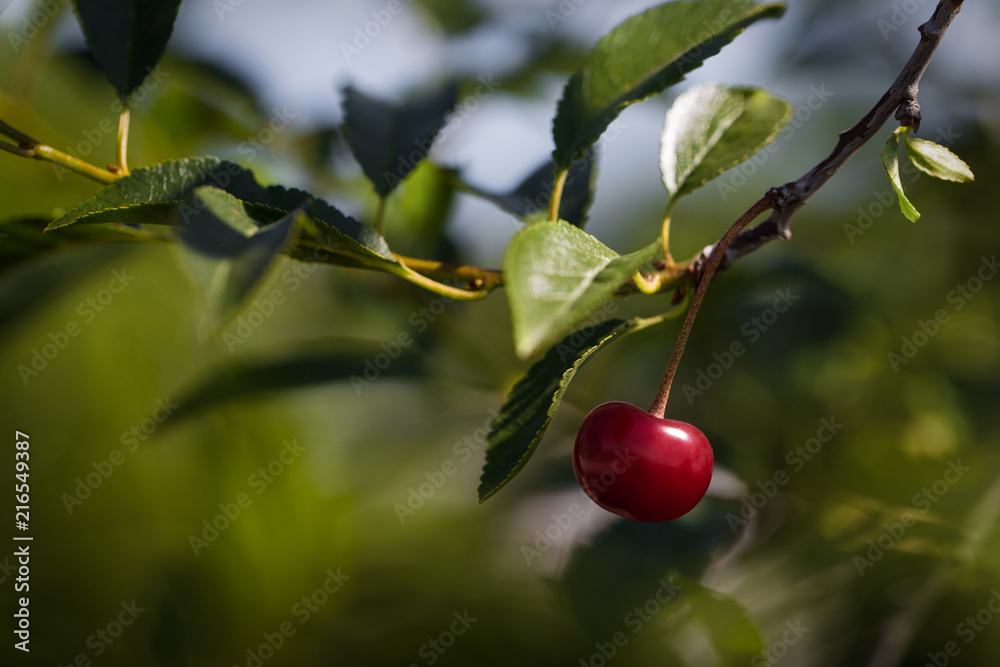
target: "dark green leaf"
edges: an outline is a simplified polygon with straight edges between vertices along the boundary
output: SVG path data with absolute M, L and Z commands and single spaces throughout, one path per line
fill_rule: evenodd
M 643 100 L 682 80 L 685 74 L 700 66 L 708 58 L 716 54 L 745 28 L 760 19 L 779 16 L 785 11 L 782 4 L 759 5 L 749 0 L 680 0 L 660 5 L 628 19 L 604 36 L 588 54 L 582 67 L 573 74 L 566 85 L 554 120 L 553 133 L 556 145 L 553 157 L 558 168 L 564 169 L 581 157 L 626 106 Z
M 533 365 L 525 376 L 516 383 L 493 423 L 487 441 L 486 459 L 478 491 L 481 502 L 493 495 L 522 469 L 536 449 L 561 402 L 565 391 L 580 366 L 594 353 L 607 343 L 637 330 L 638 322 L 615 319 L 606 321 L 568 336 L 548 351 L 545 356 Z
M 541 215 L 547 216 L 555 179 L 555 164 L 550 160 L 526 178 L 517 188 L 506 194 L 492 194 L 477 190 L 476 193 L 493 202 L 505 210 L 524 219 L 531 219 Z M 571 168 L 566 180 L 560 205 L 559 217 L 580 229 L 586 224 L 588 210 L 592 200 L 596 158 L 595 151 L 589 150 L 583 160 L 576 161 Z
M 893 188 L 897 195 L 901 211 L 909 221 L 914 222 L 920 218 L 920 214 L 913 206 L 904 193 L 899 173 L 898 152 L 898 133 L 894 132 L 880 155 L 885 169 Z
M 371 384 L 366 374 L 372 358 L 383 352 L 379 345 L 368 342 L 344 340 L 303 341 L 297 351 L 271 356 L 262 356 L 240 359 L 219 368 L 174 399 L 180 406 L 169 421 L 173 422 L 178 417 L 185 418 L 231 401 L 281 393 L 285 391 L 338 382 L 350 382 L 357 392 Z M 424 365 L 420 357 L 405 350 L 393 363 L 380 371 L 379 378 L 402 377 L 414 377 L 423 374 Z M 239 320 L 236 334 L 227 333 L 223 336 L 238 336 Z
M 223 319 L 244 304 L 254 289 L 262 280 L 281 254 L 287 251 L 294 242 L 299 225 L 299 217 L 306 218 L 300 208 L 272 223 L 260 226 L 247 210 L 242 202 L 224 191 L 210 186 L 203 186 L 195 190 L 188 203 L 196 212 L 186 223 L 179 235 L 187 264 L 208 295 L 214 315 Z
M 163 54 L 171 35 L 181 0 L 75 0 L 76 10 L 90 50 L 108 79 L 118 92 L 122 99 L 127 98 L 143 82 L 150 70 L 156 66 Z
M 590 235 L 563 221 L 532 224 L 517 234 L 508 247 L 504 261 L 505 282 L 512 314 L 515 346 L 521 358 L 526 358 L 560 339 L 595 309 L 612 297 L 616 290 L 629 279 L 634 272 L 653 258 L 661 247 L 658 241 L 632 254 L 621 256 Z
M 911 137 L 908 132 L 904 143 L 908 157 L 915 166 L 922 171 L 936 178 L 954 182 L 965 182 L 974 181 L 974 175 L 969 166 L 949 149 L 932 141 Z
M 436 136 L 443 126 L 447 115 L 458 100 L 458 85 L 451 84 L 425 98 L 400 105 L 396 105 L 367 96 L 350 87 L 345 90 L 344 111 L 345 136 L 364 173 L 373 184 L 379 196 L 386 196 L 427 156 Z
M 133 171 L 131 175 L 120 179 L 50 224 L 48 231 L 76 224 L 113 222 L 159 224 L 175 224 L 189 219 L 198 211 L 191 207 L 182 207 L 181 203 L 198 187 L 208 185 L 224 190 L 246 204 L 254 205 L 255 214 L 272 211 L 263 221 L 270 222 L 305 204 L 315 226 L 314 232 L 303 234 L 299 246 L 290 253 L 295 258 L 310 261 L 319 261 L 392 270 L 399 268 L 385 241 L 379 234 L 333 207 L 303 191 L 276 186 L 264 187 L 257 183 L 252 173 L 236 164 L 211 157 L 201 157 L 169 162 Z
M 671 201 L 688 194 L 729 169 L 738 165 L 770 143 L 790 118 L 793 110 L 789 103 L 773 97 L 762 89 L 707 84 L 690 89 L 676 99 L 667 114 L 661 142 L 661 173 Z

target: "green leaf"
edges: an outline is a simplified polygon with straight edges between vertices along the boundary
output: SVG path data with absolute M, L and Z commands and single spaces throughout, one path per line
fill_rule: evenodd
M 773 97 L 762 89 L 742 87 L 727 87 L 715 84 L 707 84 L 690 89 L 678 97 L 667 113 L 661 144 L 660 165 L 664 183 L 672 201 L 693 191 L 724 172 L 738 165 L 771 143 L 791 117 L 794 108 L 787 102 Z
M 927 174 L 939 179 L 955 182 L 967 182 L 974 181 L 974 175 L 969 166 L 955 154 L 947 148 L 932 141 L 911 137 L 908 132 L 904 143 L 908 157 L 916 167 Z
M 164 52 L 171 35 L 181 0 L 75 0 L 77 14 L 89 48 L 107 78 L 123 100 L 142 84 L 150 70 L 156 66 Z
M 547 220 L 549 204 L 555 181 L 555 163 L 548 161 L 531 174 L 511 192 L 503 194 L 489 193 L 474 189 L 477 194 L 494 203 L 503 209 L 526 220 L 542 215 L 547 216 L 542 220 Z M 576 227 L 583 228 L 587 219 L 587 213 L 592 202 L 594 181 L 596 176 L 596 152 L 589 150 L 584 159 L 574 162 L 567 177 L 560 203 L 559 217 Z
M 491 427 L 487 440 L 486 459 L 478 491 L 480 503 L 493 495 L 508 482 L 522 469 L 536 449 L 561 402 L 566 389 L 580 366 L 604 345 L 638 329 L 638 321 L 616 319 L 607 321 L 568 336 L 553 347 L 515 384 Z
M 306 217 L 300 208 L 274 222 L 260 227 L 248 211 L 244 203 L 222 190 L 208 185 L 195 189 L 189 203 L 196 212 L 179 234 L 185 259 L 194 276 L 207 292 L 214 316 L 221 319 L 230 315 L 246 302 L 256 286 L 261 282 L 281 254 L 294 244 L 300 217 Z
M 905 196 L 899 174 L 898 151 L 898 133 L 893 132 L 881 154 L 882 162 L 893 188 L 897 194 L 900 208 L 903 214 L 909 221 L 914 222 L 920 218 L 920 214 Z
M 301 342 L 297 351 L 238 359 L 224 365 L 179 394 L 175 399 L 180 406 L 169 421 L 188 417 L 232 401 L 276 394 L 290 390 L 338 382 L 351 382 L 357 394 L 373 382 L 365 379 L 366 363 L 383 351 L 377 344 L 366 341 L 352 341 L 344 338 Z M 405 351 L 380 373 L 379 379 L 393 377 L 415 377 L 425 373 L 421 357 L 409 351 Z
M 614 293 L 637 269 L 650 261 L 661 247 L 658 241 L 632 254 L 621 256 L 587 233 L 563 221 L 540 223 L 528 226 L 514 237 L 507 249 L 503 265 L 506 285 L 512 314 L 515 346 L 520 357 L 526 358 L 560 339 L 595 309 L 612 297 Z
M 345 136 L 355 157 L 380 197 L 386 196 L 427 156 L 436 136 L 443 126 L 447 115 L 458 100 L 458 86 L 451 84 L 422 99 L 396 105 L 365 95 L 350 87 L 345 90 L 344 109 Z
M 679 0 L 657 6 L 626 20 L 602 38 L 586 56 L 583 66 L 572 75 L 565 87 L 553 125 L 555 144 L 553 158 L 558 168 L 564 169 L 581 157 L 626 106 L 643 100 L 682 80 L 685 74 L 699 67 L 708 58 L 718 53 L 745 28 L 760 19 L 782 16 L 785 8 L 781 3 L 763 5 L 747 0 Z
M 246 204 L 254 205 L 254 213 L 271 212 L 263 220 L 269 223 L 305 204 L 315 227 L 313 233 L 304 233 L 298 246 L 289 254 L 297 259 L 395 271 L 401 269 L 381 235 L 335 208 L 303 191 L 276 186 L 264 187 L 258 184 L 251 172 L 234 163 L 210 157 L 173 161 L 135 170 L 52 222 L 47 231 L 78 224 L 110 223 L 178 224 L 178 218 L 184 222 L 197 213 L 197 209 L 180 206 L 196 188 L 209 185 L 222 189 Z

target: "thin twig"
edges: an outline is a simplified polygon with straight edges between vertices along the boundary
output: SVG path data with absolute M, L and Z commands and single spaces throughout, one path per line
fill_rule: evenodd
M 918 128 L 920 123 L 920 109 L 916 99 L 920 80 L 949 26 L 960 10 L 963 0 L 941 0 L 930 20 L 919 27 L 921 39 L 913 54 L 893 84 L 874 107 L 852 128 L 841 133 L 834 149 L 824 160 L 798 179 L 771 190 L 742 215 L 715 246 L 704 249 L 692 263 L 697 269 L 690 275 L 697 283 L 697 291 L 664 374 L 662 383 L 648 413 L 663 417 L 673 378 L 703 296 L 716 271 L 729 265 L 737 258 L 755 250 L 771 240 L 790 237 L 790 223 L 795 213 L 877 133 L 894 112 L 901 125 Z M 775 209 L 769 219 L 748 231 L 740 231 L 767 208 Z
M 900 124 L 918 129 L 920 122 L 920 109 L 916 99 L 920 81 L 948 28 L 961 9 L 964 0 L 940 0 L 930 20 L 918 27 L 921 37 L 915 50 L 892 85 L 871 110 L 853 127 L 840 134 L 836 146 L 826 158 L 803 176 L 778 188 L 780 195 L 775 211 L 768 220 L 741 233 L 732 244 L 720 268 L 724 269 L 737 259 L 776 239 L 787 239 L 791 237 L 790 224 L 795 214 L 865 144 L 871 139 L 894 114 Z

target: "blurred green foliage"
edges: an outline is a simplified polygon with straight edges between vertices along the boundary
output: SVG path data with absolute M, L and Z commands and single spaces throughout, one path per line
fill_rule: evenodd
M 646 330 L 603 352 L 579 372 L 535 459 L 504 491 L 481 506 L 475 502 L 486 426 L 527 364 L 514 356 L 507 305 L 499 293 L 477 304 L 450 303 L 389 276 L 282 261 L 253 306 L 220 336 L 205 327 L 208 307 L 172 247 L 117 244 L 63 250 L 3 271 L 0 281 L 0 377 L 5 438 L 26 430 L 31 440 L 31 653 L 8 664 L 72 664 L 81 654 L 94 665 L 739 665 L 923 664 L 955 642 L 949 665 L 989 665 L 1000 659 L 1000 621 L 988 605 L 1000 597 L 1000 423 L 1000 280 L 996 280 L 997 124 L 985 114 L 955 123 L 954 149 L 975 170 L 977 182 L 962 186 L 902 177 L 923 218 L 913 225 L 900 216 L 878 163 L 879 146 L 868 146 L 840 175 L 837 195 L 822 194 L 798 216 L 793 241 L 770 246 L 740 261 L 710 290 L 676 380 L 670 417 L 691 421 L 709 435 L 719 466 L 745 482 L 746 492 L 709 498 L 685 519 L 666 525 L 630 525 L 597 511 L 576 487 L 568 458 L 573 436 L 585 411 L 606 399 L 648 403 L 672 347 L 678 324 Z M 133 114 L 132 164 L 229 151 L 266 123 L 253 92 L 220 69 L 173 54 L 164 65 L 172 73 Z M 98 131 L 114 97 L 97 71 L 78 55 L 50 52 L 45 31 L 14 60 L 0 56 L 0 117 L 57 147 L 91 145 L 94 162 L 113 161 L 113 138 Z M 286 358 L 311 349 L 316 340 L 368 341 L 369 357 L 357 357 L 364 383 L 349 380 L 219 402 L 198 413 L 172 403 L 248 360 Z M 436 240 L 456 197 L 445 171 L 422 167 L 387 210 L 387 236 L 443 260 L 461 254 L 451 239 Z M 96 184 L 0 153 L 0 213 L 52 215 L 95 193 Z M 294 161 L 323 195 L 364 194 L 357 177 L 331 169 L 334 135 L 321 128 L 279 136 L 252 164 L 264 181 Z M 732 220 L 730 208 L 758 197 L 750 184 L 721 205 L 712 187 L 675 212 L 676 244 L 700 247 Z M 838 64 L 792 43 L 782 64 L 802 80 L 828 81 Z M 477 4 L 422 2 L 449 32 L 488 22 Z M 843 99 L 823 109 L 829 127 L 847 127 L 873 104 Z M 615 317 L 653 314 L 668 308 L 663 295 L 620 301 Z M 0 553 L 3 615 L 10 621 L 14 605 L 11 546 Z M 808 127 L 792 138 L 821 157 L 836 135 Z M 621 247 L 639 247 L 650 231 L 638 223 L 618 229 Z M 817 2 L 802 32 L 838 24 Z M 651 191 L 647 201 L 621 200 L 624 211 L 656 209 L 663 193 Z M 772 162 L 773 184 L 799 175 Z M 10 480 L 14 447 L 5 445 L 1 469 Z M 541 55 L 570 49 L 554 35 Z M 782 293 L 792 302 L 785 313 L 771 310 Z M 283 298 L 270 312 L 262 301 L 277 290 Z M 12 526 L 10 495 L 0 511 Z M 696 209 L 701 225 L 684 227 Z M 965 100 L 987 96 L 969 87 Z

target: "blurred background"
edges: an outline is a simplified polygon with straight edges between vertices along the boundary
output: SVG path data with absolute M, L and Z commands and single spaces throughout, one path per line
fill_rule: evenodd
M 604 400 L 651 401 L 679 326 L 655 327 L 601 353 L 579 373 L 538 452 L 518 479 L 481 506 L 475 499 L 486 429 L 507 392 L 530 364 L 514 357 L 504 293 L 473 304 L 450 303 L 386 275 L 283 262 L 257 298 L 281 294 L 273 309 L 260 302 L 220 335 L 208 334 L 205 302 L 172 247 L 113 244 L 71 248 L 2 269 L 0 276 L 0 368 L 6 480 L 13 472 L 14 430 L 31 435 L 31 654 L 5 647 L 4 664 L 61 665 L 766 665 L 988 665 L 1000 660 L 1000 422 L 1000 292 L 996 187 L 1000 138 L 1000 6 L 969 1 L 950 30 L 921 84 L 922 137 L 950 146 L 973 168 L 977 182 L 958 186 L 904 170 L 903 183 L 923 218 L 912 225 L 900 215 L 878 159 L 888 126 L 796 217 L 792 241 L 772 244 L 738 262 L 710 291 L 677 376 L 668 416 L 694 423 L 710 437 L 719 469 L 714 494 L 684 519 L 665 525 L 628 524 L 591 505 L 575 483 L 568 454 L 585 412 Z M 131 165 L 209 154 L 239 161 L 263 181 L 305 188 L 364 220 L 376 201 L 339 134 L 342 87 L 399 100 L 457 77 L 464 85 L 457 120 L 389 207 L 386 237 L 401 252 L 496 266 L 519 221 L 456 187 L 445 166 L 479 189 L 506 192 L 546 160 L 551 150 L 550 124 L 564 81 L 596 39 L 650 2 L 487 1 L 351 2 L 185 1 L 168 53 L 132 115 Z M 792 1 L 784 19 L 754 26 L 677 88 L 624 112 L 601 143 L 596 195 L 587 230 L 623 253 L 655 238 L 665 202 L 658 169 L 658 136 L 670 101 L 690 83 L 762 84 L 797 107 L 775 150 L 724 175 L 678 206 L 672 229 L 674 255 L 686 258 L 714 240 L 766 188 L 798 177 L 874 104 L 910 55 L 933 2 Z M 63 3 L 15 0 L 0 16 L 0 118 L 43 141 L 99 164 L 114 161 L 112 90 L 91 62 L 71 11 Z M 254 395 L 215 388 L 193 405 L 196 389 L 245 365 L 317 350 L 356 350 L 359 363 L 379 360 L 405 332 L 415 340 L 368 383 L 341 381 Z M 53 215 L 98 191 L 95 183 L 0 153 L 0 218 Z M 13 545 L 0 552 L 3 610 L 9 626 L 15 607 Z M 669 308 L 668 295 L 620 301 L 615 316 L 653 315 Z M 0 510 L 13 526 L 11 495 Z M 747 351 L 725 361 L 735 341 Z

